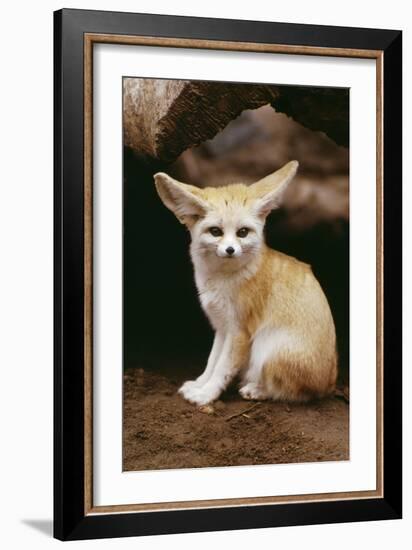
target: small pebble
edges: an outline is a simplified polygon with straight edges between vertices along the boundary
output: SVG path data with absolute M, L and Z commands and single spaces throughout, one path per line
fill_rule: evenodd
M 209 414 L 210 415 L 214 414 L 215 410 L 213 406 L 211 405 L 202 405 L 204 406 L 200 406 L 198 410 L 203 413 L 205 414 Z

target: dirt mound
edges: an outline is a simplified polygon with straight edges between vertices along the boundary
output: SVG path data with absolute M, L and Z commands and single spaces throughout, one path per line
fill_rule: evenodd
M 212 406 L 199 410 L 178 395 L 177 390 L 184 379 L 171 373 L 167 376 L 137 368 L 127 370 L 124 376 L 123 457 L 123 469 L 127 471 L 165 469 L 307 462 L 349 460 L 349 407 L 342 392 L 336 396 L 306 404 L 291 404 L 272 402 L 250 402 L 242 400 L 234 387 Z

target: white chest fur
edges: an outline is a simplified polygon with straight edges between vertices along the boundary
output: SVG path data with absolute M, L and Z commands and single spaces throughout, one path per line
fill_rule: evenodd
M 235 329 L 237 316 L 236 311 L 236 305 L 234 293 L 231 285 L 221 280 L 209 281 L 203 287 L 198 288 L 201 304 L 209 319 L 214 329 L 226 332 L 231 329 Z
M 236 330 L 239 317 L 239 287 L 243 277 L 241 273 L 220 270 L 210 269 L 210 265 L 194 257 L 193 261 L 195 270 L 195 280 L 199 295 L 199 297 L 202 307 L 209 319 L 211 324 L 216 331 L 222 331 L 226 333 L 230 331 Z

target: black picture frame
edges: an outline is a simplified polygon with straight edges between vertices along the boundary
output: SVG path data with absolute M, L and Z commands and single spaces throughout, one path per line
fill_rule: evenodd
M 169 16 L 65 9 L 54 13 L 54 141 L 54 243 L 54 324 L 54 537 L 67 540 L 223 530 L 390 519 L 400 518 L 402 514 L 402 382 L 401 360 L 402 338 L 401 322 L 402 262 L 402 31 Z M 85 512 L 85 468 L 84 311 L 85 305 L 84 280 L 84 38 L 86 33 L 91 33 L 189 39 L 328 48 L 344 48 L 360 50 L 379 50 L 383 57 L 382 101 L 383 111 L 383 245 L 384 249 L 383 282 L 383 339 L 383 496 L 379 498 L 346 499 L 323 502 L 298 502 L 244 506 L 94 514 Z

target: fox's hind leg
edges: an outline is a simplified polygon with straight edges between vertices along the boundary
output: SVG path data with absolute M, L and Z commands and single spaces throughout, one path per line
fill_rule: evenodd
M 249 365 L 243 376 L 241 387 L 239 391 L 240 395 L 245 399 L 259 400 L 274 399 L 281 399 L 285 397 L 284 388 L 277 383 L 275 379 L 269 379 L 267 365 L 275 362 L 282 356 L 290 354 L 296 345 L 296 337 L 285 329 L 277 329 L 269 327 L 261 330 L 255 335 L 252 344 Z
M 303 346 L 303 339 L 284 329 L 265 329 L 257 334 L 253 341 L 249 366 L 243 378 L 243 386 L 240 390 L 240 394 L 247 399 L 269 399 L 302 402 L 327 395 L 333 391 L 336 379 L 336 354 L 332 346 L 321 354 L 308 345 Z
M 272 398 L 269 392 L 265 389 L 261 383 L 253 382 L 249 382 L 242 386 L 239 391 L 240 395 L 245 399 L 250 400 L 264 400 Z

